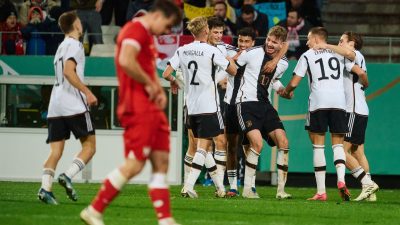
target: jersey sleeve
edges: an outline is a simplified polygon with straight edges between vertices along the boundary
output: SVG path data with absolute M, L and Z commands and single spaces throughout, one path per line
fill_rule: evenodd
M 307 71 L 308 65 L 307 61 L 307 57 L 303 54 L 298 61 L 298 63 L 297 63 L 295 68 L 293 72 L 293 74 L 297 75 L 301 77 L 304 77 Z
M 169 59 L 168 64 L 172 66 L 171 67 L 175 70 L 177 70 L 179 67 L 179 61 L 180 63 L 179 56 L 179 52 L 181 48 L 178 48 L 175 52 L 173 56 Z
M 358 51 L 355 51 L 356 55 L 355 60 L 357 65 L 359 65 L 361 69 L 363 69 L 366 73 L 367 71 L 367 69 L 365 59 L 363 55 Z
M 78 57 L 81 51 L 83 50 L 80 45 L 82 45 L 81 44 L 77 42 L 68 46 L 68 49 L 66 51 L 64 60 L 66 61 L 69 60 L 73 60 L 76 64 L 78 61 Z
M 348 59 L 344 58 L 344 63 L 345 69 L 349 72 L 351 72 L 352 69 L 355 64 L 355 61 L 352 61 Z
M 275 81 L 276 80 L 279 80 L 283 75 L 287 69 L 288 67 L 288 62 L 287 62 L 284 60 L 280 60 L 278 63 L 276 71 L 273 77 Z
M 148 39 L 148 34 L 146 30 L 138 23 L 131 23 L 127 28 L 122 30 L 121 36 L 119 40 L 121 45 L 122 46 L 126 44 L 130 45 L 134 47 L 139 51 L 141 50 L 142 46 L 143 46 L 147 45 Z

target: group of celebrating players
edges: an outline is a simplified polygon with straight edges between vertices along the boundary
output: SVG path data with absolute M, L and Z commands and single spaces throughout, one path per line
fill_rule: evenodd
M 185 120 L 189 135 L 189 147 L 184 160 L 185 169 L 184 184 L 181 193 L 184 197 L 198 198 L 194 186 L 204 165 L 207 169 L 216 187 L 216 197 L 234 197 L 239 195 L 236 170 L 238 145 L 241 145 L 246 159 L 244 185 L 241 195 L 245 198 L 259 198 L 255 185 L 255 174 L 264 139 L 270 146 L 277 146 L 278 185 L 276 199 L 289 199 L 293 196 L 285 192 L 289 158 L 289 143 L 282 122 L 268 98 L 273 89 L 280 97 L 291 99 L 294 91 L 303 77 L 308 74 L 310 92 L 306 125 L 313 148 L 313 161 L 318 192 L 308 200 L 327 201 L 325 186 L 326 163 L 324 152 L 325 133 L 330 130 L 339 191 L 343 200 L 350 201 L 350 194 L 345 183 L 345 172 L 346 166 L 362 185 L 362 192 L 355 200 L 376 201 L 375 193 L 380 187 L 371 179 L 368 162 L 364 153 L 364 143 L 368 112 L 364 90 L 369 86 L 364 57 L 359 51 L 362 47 L 362 38 L 357 33 L 345 32 L 341 37 L 338 46 L 327 44 L 327 30 L 321 26 L 310 29 L 307 45 L 311 48 L 301 56 L 294 70 L 292 80 L 285 86 L 279 81 L 289 66 L 284 56 L 288 48 L 286 41 L 287 31 L 278 25 L 269 30 L 264 46 L 255 46 L 255 35 L 253 30 L 246 28 L 238 32 L 238 48 L 220 42 L 225 24 L 217 18 L 196 17 L 189 22 L 188 28 L 195 38 L 193 42 L 178 48 L 162 76 L 171 82 L 171 91 L 176 92 L 183 87 L 185 95 Z M 157 0 L 148 13 L 127 23 L 117 37 L 115 61 L 119 83 L 119 98 L 117 114 L 124 129 L 124 164 L 109 173 L 90 205 L 81 211 L 80 217 L 85 223 L 93 225 L 104 225 L 103 216 L 105 210 L 117 196 L 128 181 L 142 171 L 147 160 L 152 163 L 152 174 L 148 187 L 159 225 L 178 225 L 172 215 L 166 175 L 168 169 L 170 145 L 169 141 L 170 131 L 164 110 L 166 106 L 166 95 L 159 82 L 155 66 L 157 54 L 152 36 L 169 33 L 172 27 L 181 21 L 181 12 L 173 2 L 166 0 Z M 59 24 L 65 35 L 65 39 L 58 49 L 54 61 L 56 78 L 49 105 L 47 142 L 50 146 L 51 151 L 43 167 L 42 183 L 38 193 L 38 199 L 47 204 L 59 204 L 51 190 L 56 168 L 64 150 L 65 141 L 70 138 L 71 131 L 81 142 L 82 149 L 65 172 L 57 178 L 70 200 L 77 201 L 78 197 L 71 181 L 85 166 L 95 154 L 96 146 L 95 132 L 88 106 L 97 105 L 97 99 L 83 82 L 85 58 L 82 45 L 79 40 L 82 35 L 82 25 L 76 12 L 66 12 L 59 18 Z M 226 95 L 223 103 L 219 101 L 217 83 L 227 79 Z M 231 188 L 226 192 L 223 181 L 226 170 Z M 178 79 L 172 75 L 175 70 L 183 79 Z M 214 140 L 215 146 L 214 155 L 211 147 Z M 222 116 L 221 109 L 222 103 L 225 110 Z M 243 141 L 238 139 L 243 133 Z

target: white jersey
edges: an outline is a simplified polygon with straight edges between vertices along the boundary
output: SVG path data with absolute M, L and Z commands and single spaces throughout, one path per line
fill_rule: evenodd
M 353 112 L 362 115 L 368 115 L 369 111 L 368 106 L 366 102 L 365 94 L 363 85 L 359 81 L 359 77 L 351 72 L 345 71 L 344 76 L 344 81 L 346 101 L 346 112 Z M 356 56 L 355 59 L 355 64 L 359 66 L 362 70 L 367 71 L 365 60 L 363 55 L 359 51 L 355 51 Z
M 312 112 L 318 109 L 346 109 L 346 103 L 344 91 L 343 76 L 344 70 L 351 71 L 351 69 L 354 65 L 354 62 L 347 60 L 342 56 L 328 49 L 318 50 L 318 51 L 311 49 L 302 54 L 293 72 L 296 76 L 304 77 L 307 72 L 309 79 L 309 87 L 310 91 L 309 102 L 309 111 Z
M 223 56 L 220 50 L 215 47 L 203 42 L 196 41 L 178 48 L 173 57 L 168 61 L 173 69 L 181 68 L 184 75 L 185 83 L 185 91 L 187 94 L 186 103 L 189 115 L 203 114 L 208 113 L 215 113 L 219 111 L 219 99 L 218 92 L 216 88 L 215 76 L 217 68 L 219 67 L 226 70 L 229 65 L 229 61 Z
M 237 91 L 237 87 L 235 91 L 234 89 L 235 85 L 235 79 L 240 79 L 240 77 L 235 75 L 235 76 L 230 75 L 224 71 L 225 73 L 225 77 L 227 77 L 227 85 L 225 94 L 224 98 L 224 102 L 230 104 L 232 103 L 231 99 L 234 91 L 238 92 Z M 234 46 L 226 44 L 221 45 L 226 49 L 226 52 L 227 56 L 231 57 L 231 58 L 235 56 L 239 50 L 239 49 Z
M 80 80 L 84 83 L 84 75 L 85 57 L 83 45 L 77 40 L 67 36 L 58 48 L 54 60 L 55 77 L 56 79 L 52 91 L 48 111 L 48 118 L 56 117 L 69 116 L 79 114 L 88 111 L 86 96 L 76 88 L 70 84 L 68 80 L 64 76 L 63 72 L 66 61 L 70 59 L 76 62 L 76 72 Z
M 276 68 L 273 73 L 267 74 L 262 73 L 262 70 L 265 64 L 273 58 L 265 54 L 264 46 L 258 46 L 253 48 L 247 49 L 246 51 L 242 52 L 237 61 L 237 63 L 240 67 L 244 67 L 244 72 L 240 84 L 236 99 L 236 103 L 243 102 L 256 101 L 269 102 L 268 97 L 268 89 L 272 81 L 280 78 L 288 67 L 288 62 L 286 58 L 282 58 L 279 62 Z

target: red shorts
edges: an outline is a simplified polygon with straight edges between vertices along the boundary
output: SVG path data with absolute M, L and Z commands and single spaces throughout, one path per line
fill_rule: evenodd
M 132 114 L 126 119 L 130 122 L 124 123 L 126 124 L 124 134 L 125 158 L 135 158 L 139 160 L 146 160 L 148 157 L 151 151 L 164 151 L 169 152 L 170 146 L 170 129 L 168 121 L 164 112 L 160 111 L 153 112 L 139 113 Z

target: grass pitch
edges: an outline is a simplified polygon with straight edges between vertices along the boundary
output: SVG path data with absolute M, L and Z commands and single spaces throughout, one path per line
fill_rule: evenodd
M 287 200 L 275 200 L 276 187 L 260 187 L 256 188 L 262 198 L 257 200 L 239 198 L 223 199 L 214 198 L 214 188 L 197 186 L 196 189 L 199 194 L 199 199 L 185 199 L 180 197 L 180 186 L 171 186 L 171 193 L 173 212 L 177 221 L 184 225 L 240 225 L 256 225 L 260 224 L 281 225 L 297 224 L 314 225 L 327 225 L 374 224 L 384 225 L 400 224 L 400 190 L 380 190 L 377 194 L 378 202 L 341 202 L 336 189 L 328 189 L 328 202 L 313 202 L 304 200 L 314 194 L 315 188 L 287 188 L 287 192 L 293 195 L 295 199 Z M 76 203 L 67 199 L 63 189 L 55 182 L 53 191 L 60 205 L 56 206 L 45 205 L 37 199 L 36 195 L 40 185 L 39 183 L 0 182 L 0 225 L 11 225 L 33 224 L 42 225 L 70 225 L 83 224 L 79 218 L 79 212 L 88 205 L 98 191 L 100 184 L 74 184 L 80 197 Z M 104 220 L 107 225 L 143 224 L 157 224 L 154 211 L 147 195 L 147 187 L 143 185 L 127 185 L 119 196 L 106 211 Z M 354 198 L 359 194 L 361 190 L 350 190 Z

